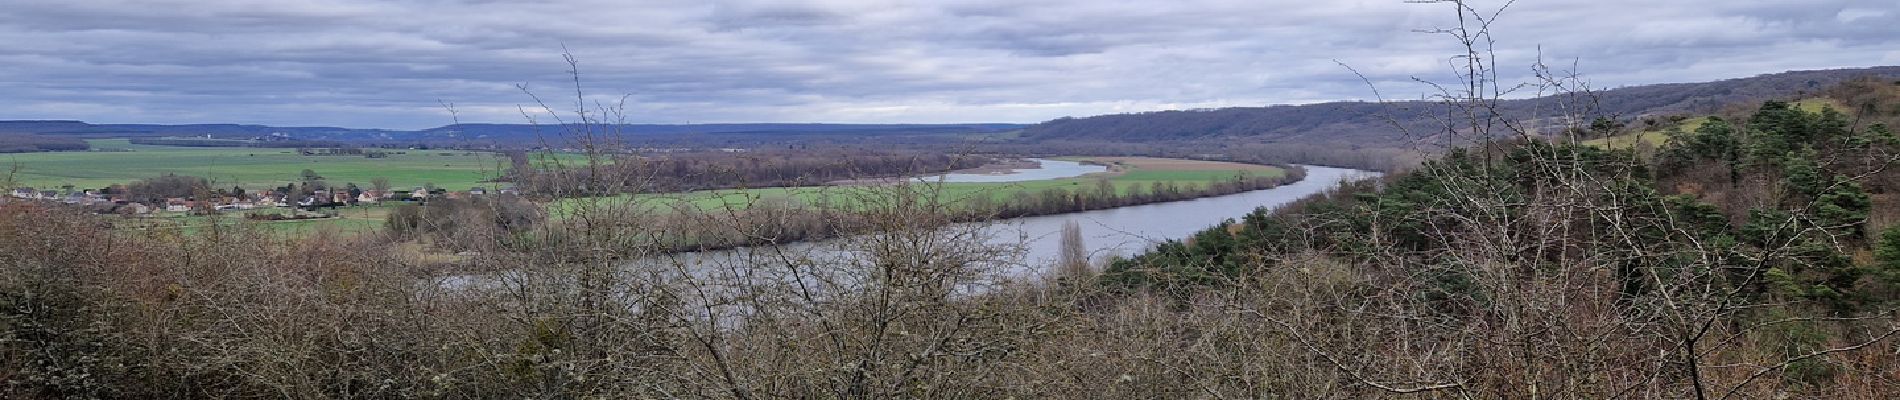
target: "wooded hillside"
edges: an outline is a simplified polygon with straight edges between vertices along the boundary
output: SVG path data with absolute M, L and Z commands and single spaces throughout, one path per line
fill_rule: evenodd
M 1333 102 L 1307 105 L 1154 112 L 1057 119 L 1025 128 L 1024 136 L 1031 139 L 1060 140 L 1172 141 L 1219 138 L 1278 143 L 1381 145 L 1405 145 L 1396 139 L 1428 140 L 1446 114 L 1445 106 L 1437 102 L 1410 101 L 1406 102 Z M 1553 106 L 1561 102 L 1578 102 L 1576 97 L 1594 95 L 1598 114 L 1624 119 L 1648 115 L 1709 113 L 1731 104 L 1800 97 L 1852 79 L 1872 76 L 1890 80 L 1900 76 L 1900 66 L 1853 69 L 1797 71 L 1710 82 L 1647 85 L 1552 97 L 1496 102 L 1504 116 L 1535 122 L 1550 115 Z M 1413 133 L 1408 135 L 1395 128 L 1395 124 Z

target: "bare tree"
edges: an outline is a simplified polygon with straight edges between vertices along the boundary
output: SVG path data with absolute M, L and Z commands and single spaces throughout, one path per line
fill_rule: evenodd
M 1057 263 L 1057 275 L 1065 279 L 1080 281 L 1092 277 L 1090 266 L 1089 256 L 1079 224 L 1072 220 L 1065 222 L 1062 228 L 1059 247 L 1060 251 Z

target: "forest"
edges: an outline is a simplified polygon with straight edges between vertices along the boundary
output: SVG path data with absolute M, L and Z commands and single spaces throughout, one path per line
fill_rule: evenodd
M 1404 136 L 1398 132 L 1433 133 L 1451 106 L 1435 101 L 1384 101 L 1376 102 L 1334 102 L 1303 105 L 1150 112 L 1058 119 L 1027 127 L 1023 136 L 1036 139 L 1159 142 L 1217 138 L 1237 141 L 1282 144 L 1365 146 L 1371 143 L 1386 143 L 1387 147 L 1408 148 L 1445 145 L 1434 135 Z M 1787 72 L 1712 82 L 1636 86 L 1575 93 L 1592 98 L 1599 116 L 1616 120 L 1628 120 L 1647 115 L 1706 114 L 1734 104 L 1804 96 L 1846 81 L 1872 76 L 1900 80 L 1900 67 Z M 1510 99 L 1497 101 L 1498 111 L 1533 124 L 1538 110 L 1547 110 L 1566 101 L 1562 96 L 1543 96 L 1531 99 Z
M 64 151 L 87 150 L 90 146 L 82 140 L 69 138 L 34 135 L 8 134 L 0 133 L 0 153 L 13 153 L 51 151 Z

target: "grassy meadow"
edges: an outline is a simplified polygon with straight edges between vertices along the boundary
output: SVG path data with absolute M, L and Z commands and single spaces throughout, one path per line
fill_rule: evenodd
M 1203 185 L 1212 181 L 1230 179 L 1242 174 L 1260 177 L 1281 176 L 1285 170 L 1269 166 L 1225 162 L 1139 157 L 1063 157 L 1059 160 L 1092 162 L 1109 165 L 1111 171 L 1079 177 L 1034 181 L 997 183 L 926 183 L 913 186 L 918 192 L 939 195 L 938 201 L 945 204 L 963 204 L 982 197 L 1001 202 L 1023 193 L 1031 194 L 1052 188 L 1075 190 L 1095 190 L 1100 179 L 1114 185 L 1120 194 L 1145 193 L 1156 183 L 1177 185 L 1185 189 L 1191 185 Z M 660 209 L 683 208 L 708 211 L 745 208 L 758 202 L 786 200 L 805 204 L 850 202 L 884 189 L 876 186 L 802 186 L 772 188 L 713 190 L 682 193 L 644 194 L 631 199 L 624 197 L 601 199 L 566 200 L 552 206 L 557 215 L 564 209 L 579 201 L 601 201 L 609 204 L 630 202 Z
M 1640 132 L 1588 140 L 1580 142 L 1585 145 L 1608 148 L 1627 149 L 1636 147 L 1640 144 L 1646 147 L 1653 148 L 1660 147 L 1668 141 L 1669 136 L 1667 131 L 1662 129 L 1651 129 Z M 1831 107 L 1837 111 L 1844 112 L 1848 109 L 1837 101 L 1830 99 L 1807 99 L 1793 103 L 1798 108 L 1807 112 L 1820 113 L 1823 109 Z M 1682 120 L 1677 127 L 1684 132 L 1693 132 L 1709 121 L 1711 117 L 1705 116 L 1699 116 Z
M 355 183 L 366 188 L 375 177 L 387 178 L 394 187 L 403 188 L 432 184 L 456 191 L 482 185 L 508 166 L 508 159 L 495 153 L 440 150 L 391 150 L 387 158 L 370 158 L 359 156 L 305 156 L 287 148 L 210 148 L 138 145 L 123 139 L 89 140 L 95 151 L 0 154 L 0 174 L 13 170 L 13 185 L 40 188 L 56 188 L 68 185 L 78 188 L 99 188 L 167 174 L 206 177 L 217 187 L 239 186 L 254 189 L 265 189 L 300 180 L 302 171 L 309 168 L 333 184 Z

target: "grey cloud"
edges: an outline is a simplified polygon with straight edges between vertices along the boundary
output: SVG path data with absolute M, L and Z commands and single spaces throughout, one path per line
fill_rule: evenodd
M 645 122 L 823 121 L 830 122 L 1034 121 L 1062 116 L 1200 107 L 1239 106 L 1371 98 L 1371 89 L 1333 60 L 1349 63 L 1391 97 L 1417 97 L 1422 90 L 1410 78 L 1445 80 L 1452 42 L 1411 31 L 1452 24 L 1446 9 L 1391 0 L 1289 1 L 1187 0 L 1166 2 L 949 0 L 932 2 L 885 0 L 544 1 L 538 2 L 457 0 L 280 2 L 223 1 L 12 0 L 0 23 L 0 119 L 65 118 L 107 122 L 223 122 L 411 128 L 448 123 L 436 100 L 456 102 L 468 121 L 519 122 L 516 105 L 530 101 L 513 86 L 519 82 L 550 98 L 567 92 L 562 45 L 578 55 L 585 85 L 603 101 L 630 95 L 632 118 Z M 1522 79 L 1538 52 L 1558 65 L 1576 64 L 1599 86 L 1722 79 L 1788 70 L 1900 63 L 1900 6 L 1884 0 L 1754 1 L 1523 0 L 1511 7 L 1496 28 L 1507 76 Z

